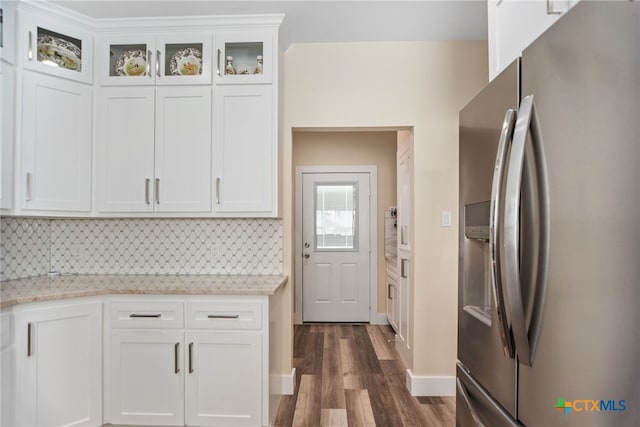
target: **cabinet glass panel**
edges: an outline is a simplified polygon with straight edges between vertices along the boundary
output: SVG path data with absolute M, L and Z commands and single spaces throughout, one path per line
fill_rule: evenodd
M 147 56 L 148 48 L 146 44 L 109 44 L 109 76 L 139 77 L 146 76 L 149 72 L 148 61 Z
M 243 75 L 262 74 L 263 70 L 263 55 L 264 53 L 263 42 L 227 42 L 225 45 L 225 52 L 226 56 L 224 64 L 225 64 L 224 75 Z
M 165 76 L 194 76 L 203 74 L 203 43 L 174 43 L 176 44 L 167 43 L 165 46 L 165 56 L 162 62 Z
M 41 27 L 37 27 L 37 62 L 53 67 L 66 69 L 77 72 L 82 72 L 82 41 L 76 38 L 49 30 Z
M 319 251 L 326 250 L 337 251 L 335 250 L 353 251 L 357 250 L 357 204 L 357 184 L 352 182 L 347 184 L 328 184 L 316 185 L 315 190 L 316 221 L 315 228 L 315 249 Z

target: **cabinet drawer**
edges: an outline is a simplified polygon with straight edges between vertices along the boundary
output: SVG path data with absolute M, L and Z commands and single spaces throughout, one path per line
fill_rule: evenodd
M 187 303 L 187 327 L 195 329 L 210 329 L 257 330 L 262 328 L 262 305 L 257 302 L 221 302 L 191 303 Z
M 184 324 L 184 307 L 183 303 L 177 302 L 112 302 L 110 309 L 111 328 L 136 329 L 169 329 L 182 328 Z

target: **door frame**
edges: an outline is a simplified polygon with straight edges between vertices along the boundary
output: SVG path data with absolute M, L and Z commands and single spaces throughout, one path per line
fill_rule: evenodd
M 374 324 L 387 324 L 386 313 L 377 313 L 377 287 L 378 283 L 377 270 L 378 247 L 377 239 L 378 235 L 377 180 L 377 165 L 364 166 L 297 166 L 295 172 L 295 226 L 294 237 L 295 279 L 294 324 L 302 324 L 302 286 L 303 282 L 302 267 L 302 188 L 303 174 L 360 173 L 369 173 L 370 195 L 369 207 L 370 229 L 369 281 L 369 323 Z

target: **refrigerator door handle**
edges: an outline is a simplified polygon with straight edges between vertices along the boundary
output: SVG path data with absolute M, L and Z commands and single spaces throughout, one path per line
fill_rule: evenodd
M 512 329 L 519 361 L 528 366 L 532 365 L 541 324 L 541 312 L 544 300 L 548 262 L 549 230 L 549 202 L 547 174 L 544 158 L 543 143 L 533 95 L 529 95 L 521 100 L 519 116 L 516 122 L 508 167 L 505 200 L 504 247 L 505 258 L 503 263 L 506 280 L 507 298 Z M 535 282 L 531 283 L 533 294 L 538 301 L 533 301 L 532 306 L 536 312 L 532 313 L 530 325 L 528 325 L 525 311 L 520 271 L 520 205 L 522 178 L 527 137 L 531 130 L 532 151 L 536 167 L 538 198 L 538 218 L 539 260 Z
M 501 223 L 500 212 L 502 208 L 501 193 L 505 175 L 505 165 L 509 144 L 513 136 L 516 114 L 515 109 L 508 109 L 505 114 L 497 151 L 492 185 L 489 224 L 489 249 L 491 260 L 491 283 L 493 288 L 494 302 L 496 309 L 502 345 L 505 356 L 510 358 L 514 357 L 514 350 L 510 330 L 510 326 L 505 305 L 504 291 L 500 273 L 501 269 L 498 248 L 498 242 Z
M 456 386 L 458 394 L 463 400 L 477 427 L 486 427 L 479 417 L 476 411 L 471 402 L 471 400 L 465 388 L 460 379 L 461 378 L 456 378 Z

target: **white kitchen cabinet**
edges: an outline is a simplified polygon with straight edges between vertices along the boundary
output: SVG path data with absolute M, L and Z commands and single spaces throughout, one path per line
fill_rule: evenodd
M 16 78 L 14 66 L 1 60 L 0 63 L 1 70 L 0 77 L 0 130 L 1 144 L 0 167 L 0 209 L 13 209 L 14 197 L 14 163 L 15 141 L 15 88 Z
M 396 277 L 392 277 L 388 272 L 386 277 L 387 289 L 387 303 L 386 307 L 387 311 L 387 320 L 393 329 L 397 334 L 398 330 L 400 308 L 400 296 L 399 292 L 398 283 Z
M 276 194 L 277 137 L 274 119 L 273 90 L 272 85 L 230 85 L 216 87 L 214 94 L 214 167 L 215 193 L 214 210 L 219 213 L 242 214 L 265 216 L 275 216 Z
M 268 426 L 268 298 L 259 296 L 225 296 L 181 299 L 145 296 L 144 298 L 115 298 L 108 303 L 109 324 L 104 327 L 111 343 L 105 360 L 106 396 L 105 406 L 107 415 L 105 422 L 115 424 L 213 426 Z
M 493 80 L 499 73 L 521 55 L 522 51 L 556 21 L 564 13 L 580 0 L 488 0 L 487 4 L 488 12 L 488 37 L 489 59 L 489 79 Z
M 112 330 L 111 334 L 110 361 L 110 390 L 111 424 L 184 425 L 184 378 L 183 361 L 184 335 L 182 330 Z
M 261 425 L 263 380 L 264 376 L 262 368 L 262 332 L 234 332 L 188 331 L 186 335 L 188 348 L 188 371 L 186 383 L 186 426 L 211 426 L 222 425 L 232 427 Z
M 397 208 L 398 250 L 410 251 L 411 247 L 411 189 L 412 167 L 411 150 L 409 142 L 398 146 L 397 159 Z
M 410 267 L 411 259 L 410 253 L 402 250 L 398 250 L 398 262 L 399 266 L 398 285 L 398 308 L 397 321 L 398 325 L 396 337 L 396 347 L 406 367 L 411 366 L 409 358 L 410 351 L 411 305 L 411 288 L 412 284 Z
M 136 34 L 111 36 L 105 36 L 100 39 L 98 50 L 98 79 L 102 85 L 179 85 L 210 84 L 212 76 L 212 38 L 211 33 L 169 33 L 169 36 L 157 36 L 153 34 Z
M 20 9 L 18 13 L 20 25 L 18 51 L 25 69 L 43 73 L 54 76 L 86 83 L 91 83 L 93 79 L 93 35 L 74 21 L 61 15 L 55 16 L 46 13 L 30 12 Z
M 25 70 L 23 78 L 22 139 L 21 143 L 22 165 L 20 174 L 21 206 L 24 210 L 35 210 L 73 212 L 89 212 L 91 208 L 91 155 L 92 133 L 92 88 L 84 84 Z
M 215 32 L 216 54 L 216 65 L 215 84 L 259 84 L 272 83 L 276 65 L 277 57 L 274 53 L 274 31 L 261 31 L 244 30 L 238 31 Z M 231 64 L 228 62 L 231 57 Z
M 27 306 L 16 308 L 16 361 L 17 367 L 16 390 L 16 424 L 22 426 L 44 426 L 57 425 L 98 426 L 102 424 L 102 302 L 69 302 Z
M 14 342 L 14 318 L 11 309 L 5 309 L 0 314 L 0 418 L 0 425 L 5 426 L 12 426 L 16 424 L 15 419 L 15 404 L 16 374 L 15 370 L 16 364 L 16 354 Z
M 98 127 L 96 149 L 96 186 L 97 208 L 99 212 L 211 212 L 211 89 L 207 87 L 189 87 L 155 87 L 101 88 L 98 105 Z
M 2 22 L 0 39 L 3 43 L 0 43 L 0 59 L 9 64 L 15 64 L 16 25 L 17 18 L 16 9 L 16 2 L 11 0 L 0 0 L 0 8 L 2 11 Z

